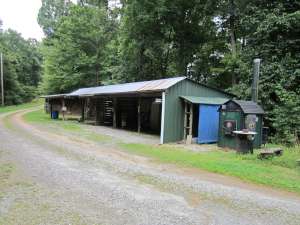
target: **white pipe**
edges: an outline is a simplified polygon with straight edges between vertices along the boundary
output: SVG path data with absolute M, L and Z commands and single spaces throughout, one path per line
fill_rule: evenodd
M 160 140 L 160 144 L 164 144 L 164 128 L 165 112 L 165 92 L 162 92 L 162 103 L 161 118 L 161 127 Z

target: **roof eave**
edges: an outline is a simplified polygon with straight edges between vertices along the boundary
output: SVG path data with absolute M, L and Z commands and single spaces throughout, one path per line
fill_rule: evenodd
M 86 97 L 91 97 L 104 96 L 111 95 L 109 96 L 124 95 L 131 95 L 135 94 L 138 95 L 143 94 L 160 93 L 164 92 L 167 89 L 161 89 L 159 90 L 154 90 L 156 91 L 151 90 L 147 91 L 141 91 L 125 92 L 118 92 L 102 93 L 97 93 L 89 95 L 79 95 L 77 96 L 83 98 Z

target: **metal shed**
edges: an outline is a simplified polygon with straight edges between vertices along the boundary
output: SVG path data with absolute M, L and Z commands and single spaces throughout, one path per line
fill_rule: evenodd
M 156 129 L 160 136 L 160 142 L 163 143 L 181 141 L 185 139 L 187 135 L 196 136 L 198 128 L 198 122 L 197 113 L 199 116 L 199 108 L 193 101 L 198 98 L 204 103 L 209 104 L 217 102 L 221 104 L 225 101 L 232 98 L 233 95 L 218 89 L 212 88 L 202 84 L 193 81 L 186 77 L 174 77 L 172 78 L 112 85 L 80 89 L 66 95 L 65 98 L 77 98 L 82 100 L 82 117 L 85 121 L 90 117 L 94 119 L 97 124 L 109 125 L 115 127 L 129 127 L 139 132 L 150 126 Z M 190 127 L 186 123 L 189 121 Z
M 237 144 L 235 136 L 232 131 L 239 131 L 245 129 L 256 132 L 256 134 L 253 143 L 253 148 L 260 148 L 262 141 L 262 135 L 263 119 L 264 111 L 261 106 L 256 103 L 252 101 L 234 100 L 229 100 L 220 107 L 220 126 L 219 141 L 218 145 L 221 147 L 229 147 L 235 149 Z M 226 124 L 230 124 L 230 128 L 229 130 Z

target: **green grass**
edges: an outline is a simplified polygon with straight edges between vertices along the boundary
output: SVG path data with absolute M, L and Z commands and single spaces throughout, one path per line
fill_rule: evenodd
M 296 165 L 296 160 L 300 158 L 300 148 L 286 149 L 283 156 L 269 160 L 263 160 L 257 159 L 257 153 L 253 155 L 239 155 L 234 152 L 229 152 L 217 151 L 196 153 L 172 147 L 160 146 L 152 146 L 141 144 L 126 144 L 120 144 L 123 149 L 132 153 L 154 158 L 160 162 L 178 164 L 178 165 L 202 169 L 212 172 L 238 177 L 243 180 L 278 188 L 294 192 L 300 193 L 300 170 Z
M 108 136 L 99 134 L 88 130 L 81 124 L 77 122 L 73 121 L 67 121 L 69 120 L 64 121 L 60 119 L 58 120 L 54 120 L 50 119 L 50 116 L 43 111 L 45 110 L 40 110 L 36 111 L 33 111 L 25 114 L 23 118 L 24 118 L 24 120 L 30 123 L 37 124 L 42 124 L 48 126 L 54 126 L 54 127 L 62 129 L 62 130 L 76 135 L 76 137 L 87 139 L 91 141 L 98 142 L 103 142 L 111 140 L 112 139 Z
M 67 131 L 82 131 L 82 126 L 81 128 L 80 124 L 76 123 L 73 121 L 64 121 L 60 119 L 58 120 L 52 120 L 50 117 L 50 115 L 45 113 L 44 110 L 41 109 L 41 110 L 30 112 L 25 114 L 24 117 L 25 121 L 29 122 L 30 123 L 49 124 L 53 124 L 58 126 L 62 128 Z
M 37 106 L 41 106 L 43 104 L 43 100 L 41 99 L 38 99 L 34 100 L 32 102 L 23 104 L 10 106 L 0 107 L 0 114 L 2 113 L 13 112 L 19 110 L 26 109 Z
M 278 188 L 294 192 L 300 193 L 300 167 L 296 165 L 296 160 L 300 158 L 300 147 L 292 148 L 284 148 L 284 152 L 283 156 L 274 158 L 267 160 L 261 160 L 257 159 L 257 151 L 252 155 L 239 155 L 234 152 L 214 151 L 197 153 L 170 146 L 154 146 L 142 144 L 130 144 L 120 143 L 121 148 L 129 152 L 153 158 L 164 163 L 171 163 L 189 167 L 197 168 L 221 174 L 233 176 L 243 180 L 255 183 Z M 66 132 L 76 135 L 76 138 L 80 138 L 96 142 L 104 142 L 111 141 L 111 137 L 104 135 L 100 135 L 94 132 L 87 130 L 83 125 L 73 121 L 51 120 L 49 115 L 45 114 L 43 110 L 39 110 L 27 113 L 24 116 L 25 121 L 32 123 L 53 127 Z M 28 108 L 36 105 L 36 103 L 31 103 L 24 106 L 19 106 L 18 109 Z M 7 111 L 13 111 L 10 107 Z

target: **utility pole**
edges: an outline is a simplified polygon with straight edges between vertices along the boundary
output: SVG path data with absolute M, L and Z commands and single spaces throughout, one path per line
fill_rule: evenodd
M 3 55 L 1 51 L 0 56 L 1 71 L 1 94 L 2 106 L 4 106 L 4 89 L 3 74 Z

